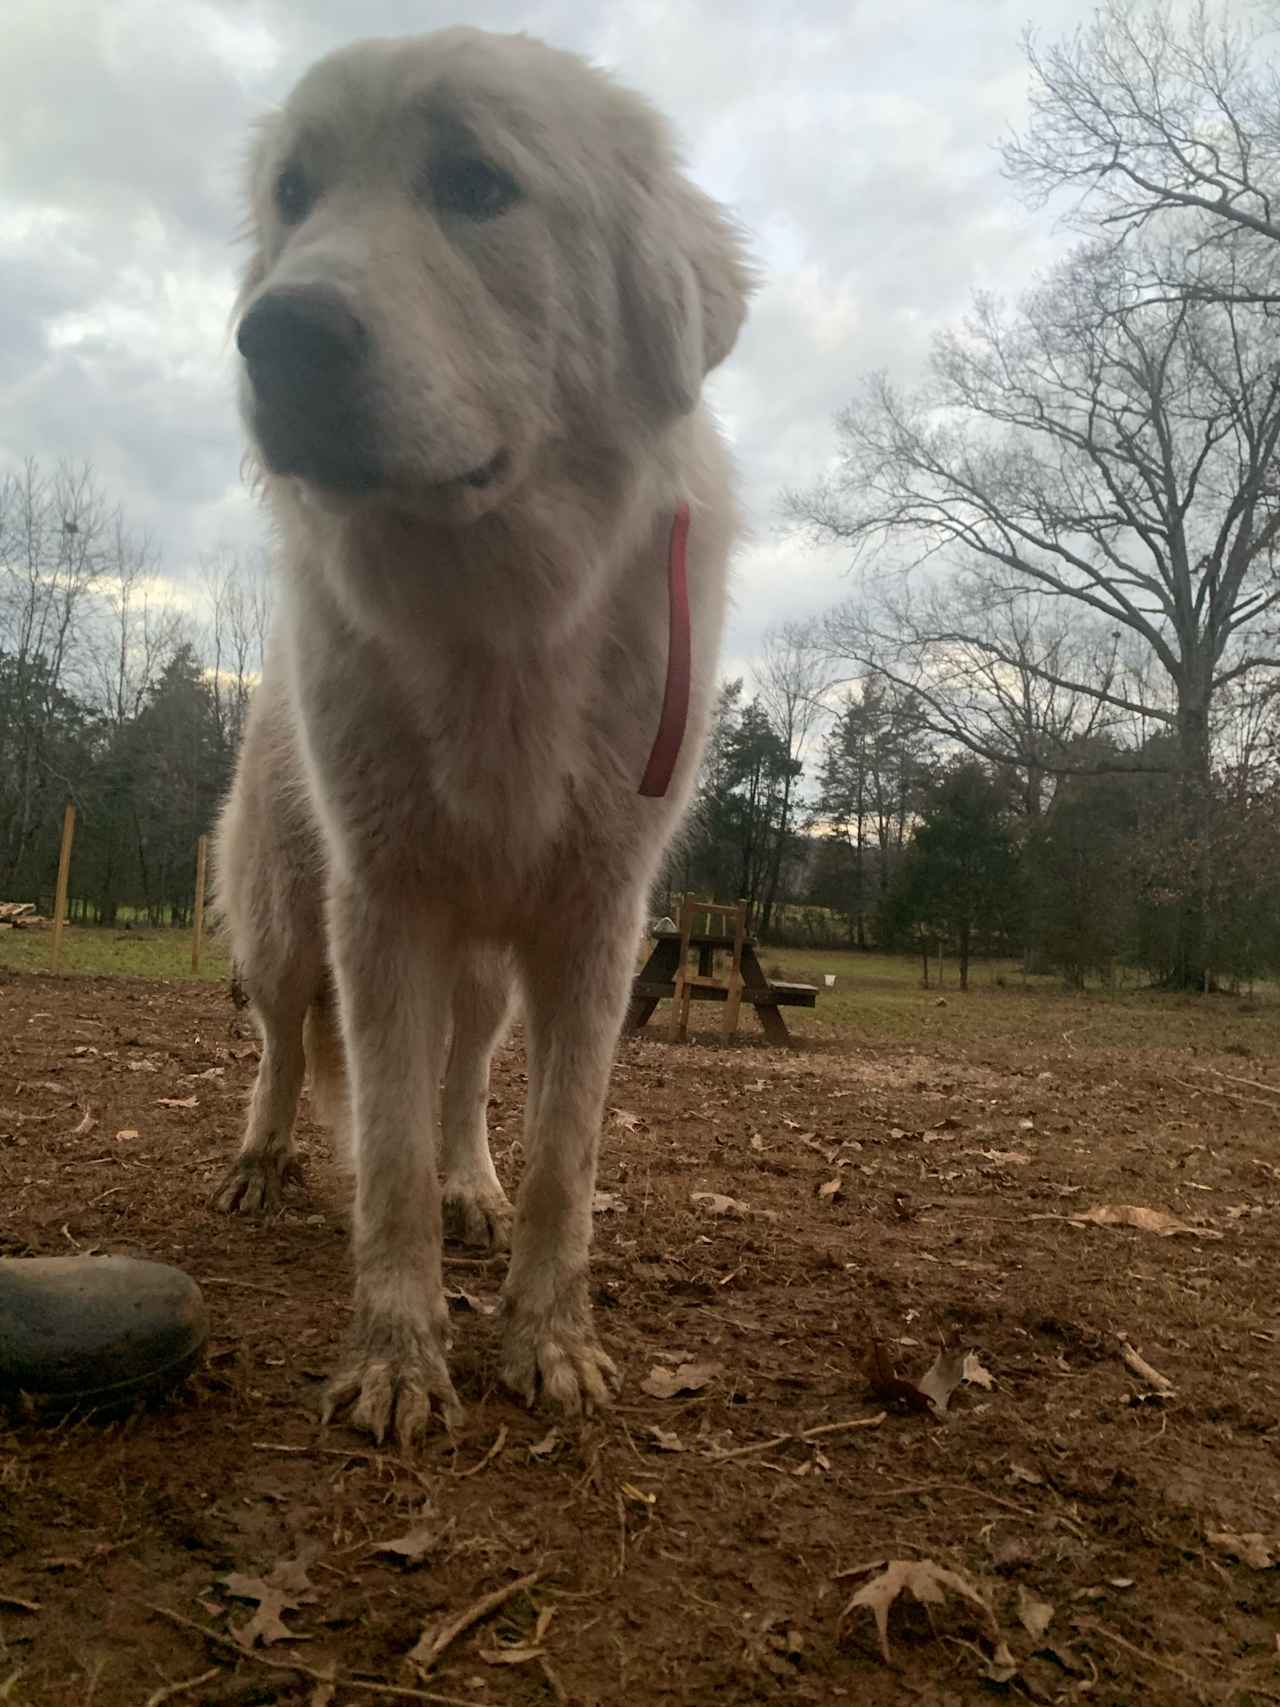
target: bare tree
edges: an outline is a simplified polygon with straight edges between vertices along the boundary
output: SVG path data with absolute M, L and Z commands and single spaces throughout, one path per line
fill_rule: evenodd
M 1242 678 L 1280 668 L 1263 626 L 1280 601 L 1280 586 L 1269 567 L 1280 519 L 1272 467 L 1280 434 L 1280 377 L 1274 334 L 1262 310 L 1239 302 L 1147 297 L 1151 249 L 1139 233 L 1122 246 L 1086 244 L 1010 312 L 983 298 L 964 327 L 938 340 L 927 389 L 908 397 L 877 376 L 839 420 L 841 458 L 834 477 L 788 499 L 790 513 L 817 537 L 879 552 L 904 570 L 932 561 L 971 573 L 999 604 L 1017 587 L 1127 633 L 1154 661 L 1167 691 L 1137 700 L 1124 680 L 1107 670 L 1078 681 L 1045 656 L 1002 660 L 1067 692 L 1086 695 L 1108 710 L 1169 726 L 1189 827 L 1201 810 L 1210 775 L 1211 711 L 1216 693 Z M 1185 977 L 1198 979 L 1195 908 L 1189 906 L 1182 952 Z
M 46 794 L 74 792 L 73 780 L 60 774 L 52 731 L 69 713 L 70 695 L 92 666 L 85 643 L 89 601 L 103 571 L 114 518 L 89 468 L 60 464 L 49 476 L 31 459 L 18 472 L 0 479 L 0 662 L 3 666 L 3 702 L 0 708 L 0 819 L 4 840 L 0 852 L 0 887 L 11 881 L 38 826 Z
M 1086 230 L 1108 232 L 1121 239 L 1172 218 L 1183 244 L 1179 265 L 1146 281 L 1150 289 L 1272 303 L 1278 298 L 1276 241 L 1280 238 L 1280 78 L 1276 69 L 1274 20 L 1255 9 L 1251 18 L 1231 5 L 1134 4 L 1131 0 L 1106 0 L 1090 25 L 1041 51 L 1029 33 L 1026 46 L 1032 75 L 1030 124 L 1003 149 L 1006 172 L 1035 199 L 1044 200 L 1064 190 L 1077 192 L 1075 221 Z
M 829 653 L 857 665 L 864 679 L 885 681 L 909 697 L 919 723 L 943 742 L 1017 774 L 1022 812 L 1032 819 L 1041 813 L 1052 777 L 1081 767 L 1073 752 L 1082 740 L 1135 722 L 1133 714 L 1119 704 L 1132 693 L 1125 679 L 1123 633 L 1064 609 L 1002 570 L 977 569 L 946 579 L 932 579 L 921 589 L 893 579 L 829 612 L 823 628 Z
M 261 557 L 247 557 L 231 547 L 222 546 L 202 561 L 202 576 L 210 613 L 205 651 L 209 661 L 211 686 L 221 738 L 227 752 L 233 752 L 239 745 L 253 687 L 260 676 L 270 617 L 269 584 Z
M 790 763 L 784 769 L 761 903 L 761 929 L 767 933 L 777 900 L 786 850 L 792 834 L 798 784 L 801 779 L 806 752 L 814 731 L 828 713 L 824 698 L 830 686 L 831 667 L 821 651 L 813 624 L 785 623 L 766 633 L 761 658 L 754 667 L 758 700 Z

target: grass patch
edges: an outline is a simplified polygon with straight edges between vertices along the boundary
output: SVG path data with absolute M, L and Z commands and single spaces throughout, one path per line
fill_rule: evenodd
M 1265 986 L 1251 996 L 1172 994 L 1133 984 L 1114 990 L 1069 991 L 1057 977 L 1025 978 L 1017 962 L 980 962 L 971 967 L 971 989 L 961 994 L 955 963 L 945 963 L 941 989 L 931 965 L 929 989 L 922 988 L 920 960 L 842 950 L 761 948 L 761 964 L 774 976 L 819 986 L 817 1010 L 785 1009 L 786 1022 L 797 1034 L 845 1041 L 852 1046 L 1004 1043 L 1030 1046 L 1057 1057 L 1076 1048 L 1110 1047 L 1151 1051 L 1186 1048 L 1248 1056 L 1280 1052 L 1280 1000 L 1274 987 Z M 190 980 L 192 931 L 173 928 L 113 929 L 79 925 L 66 927 L 63 940 L 62 974 L 118 975 Z M 0 970 L 49 971 L 52 931 L 0 931 Z M 229 957 L 220 939 L 206 935 L 199 980 L 215 983 L 229 979 Z M 694 1006 L 694 1029 L 715 1029 L 720 1010 Z M 663 1002 L 649 1023 L 651 1035 L 665 1030 L 667 1004 Z M 759 1029 L 745 1009 L 741 1029 L 749 1036 Z M 834 988 L 825 987 L 825 975 L 836 977 Z
M 191 978 L 192 933 L 191 929 L 159 928 L 120 929 L 78 925 L 64 927 L 61 957 L 62 974 L 126 975 L 172 979 Z M 49 930 L 0 932 L 0 969 L 47 973 L 50 967 L 53 932 Z M 230 962 L 223 943 L 205 933 L 199 980 L 218 983 L 229 978 Z

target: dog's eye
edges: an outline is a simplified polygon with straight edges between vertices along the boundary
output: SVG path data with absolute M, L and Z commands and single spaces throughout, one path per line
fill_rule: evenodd
M 440 209 L 475 220 L 486 220 L 501 214 L 519 198 L 520 192 L 514 181 L 499 169 L 475 158 L 439 160 L 432 168 L 428 179 L 431 197 Z
M 313 190 L 301 168 L 295 165 L 289 165 L 282 169 L 277 178 L 275 186 L 275 201 L 281 219 L 287 224 L 298 224 L 305 218 L 315 199 Z

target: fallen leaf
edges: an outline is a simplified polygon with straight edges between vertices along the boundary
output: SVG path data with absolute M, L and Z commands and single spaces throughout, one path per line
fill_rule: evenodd
M 138 1060 L 130 1059 L 125 1064 L 128 1071 L 135 1072 L 157 1072 L 159 1068 L 158 1064 L 146 1059 Z
M 690 1201 L 710 1214 L 717 1216 L 742 1216 L 748 1214 L 748 1204 L 724 1195 L 710 1192 L 693 1192 L 690 1197 Z
M 0 1593 L 0 1608 L 20 1611 L 31 1614 L 37 1614 L 41 1609 L 41 1603 L 31 1601 L 12 1595 Z
M 1132 1588 L 1135 1584 L 1135 1579 L 1123 1577 L 1114 1577 L 1107 1580 L 1109 1586 L 1116 1589 L 1121 1590 Z
M 673 1431 L 668 1430 L 656 1425 L 651 1425 L 648 1431 L 654 1445 L 661 1451 L 674 1453 L 683 1451 L 684 1447 L 678 1435 Z
M 1044 1478 L 1038 1473 L 1027 1467 L 1015 1462 L 1011 1462 L 1009 1468 L 1009 1481 L 1017 1483 L 1023 1483 L 1034 1486 L 1044 1486 Z
M 983 1661 L 983 1675 L 988 1681 L 1001 1685 L 1008 1684 L 1018 1673 L 1018 1663 L 1004 1640 L 998 1640 L 995 1644 L 991 1656 Z
M 1262 1534 L 1257 1532 L 1241 1533 L 1224 1531 L 1220 1532 L 1206 1532 L 1205 1540 L 1218 1551 L 1255 1569 L 1264 1570 L 1273 1568 L 1278 1562 L 1277 1556 L 1264 1541 Z
M 620 1491 L 627 1498 L 636 1503 L 651 1507 L 657 1504 L 657 1494 L 640 1488 L 633 1483 L 625 1481 L 620 1484 Z
M 1036 1643 L 1043 1637 L 1055 1613 L 1055 1607 L 1050 1603 L 1040 1600 L 1029 1591 L 1023 1583 L 1018 1584 L 1018 1618 L 1027 1632 Z
M 409 1565 L 417 1565 L 439 1548 L 443 1539 L 442 1526 L 435 1520 L 417 1525 L 405 1533 L 374 1545 L 372 1552 L 399 1558 Z
M 925 1605 L 942 1605 L 949 1591 L 982 1611 L 986 1628 L 993 1640 L 999 1641 L 998 1627 L 990 1607 L 981 1592 L 960 1573 L 926 1560 L 889 1560 L 884 1572 L 855 1593 L 845 1608 L 842 1617 L 847 1618 L 856 1607 L 867 1607 L 872 1613 L 877 1627 L 882 1655 L 887 1664 L 892 1664 L 888 1633 L 888 1620 L 891 1607 L 900 1594 L 908 1592 Z
M 558 1428 L 553 1426 L 545 1436 L 537 1442 L 528 1447 L 528 1456 L 532 1459 L 540 1459 L 550 1456 L 556 1449 L 560 1442 L 560 1432 Z
M 85 1136 L 91 1133 L 98 1125 L 97 1119 L 92 1113 L 87 1105 L 80 1121 L 67 1135 L 73 1137 Z
M 277 1642 L 297 1640 L 296 1636 L 282 1620 L 281 1613 L 289 1608 L 287 1597 L 277 1592 L 269 1592 L 258 1604 L 251 1617 L 239 1626 L 231 1625 L 231 1634 L 242 1647 L 248 1649 L 260 1642 L 265 1647 Z
M 644 1118 L 621 1108 L 612 1108 L 610 1113 L 613 1120 L 620 1130 L 630 1133 L 641 1131 L 646 1125 Z
M 1088 1223 L 1105 1226 L 1128 1226 L 1167 1237 L 1181 1234 L 1213 1240 L 1221 1239 L 1223 1235 L 1218 1230 L 1181 1221 L 1167 1213 L 1142 1206 L 1120 1205 L 1098 1205 L 1086 1211 L 1074 1214 L 1069 1219 L 1076 1223 Z
M 593 1194 L 592 1209 L 594 1214 L 611 1213 L 621 1215 L 627 1214 L 627 1206 L 623 1198 L 619 1194 L 597 1191 Z
M 252 1576 L 239 1572 L 228 1573 L 217 1580 L 233 1598 L 257 1602 L 256 1611 L 244 1624 L 232 1627 L 231 1634 L 241 1646 L 249 1648 L 260 1642 L 266 1646 L 278 1641 L 297 1641 L 298 1635 L 284 1624 L 281 1614 L 317 1599 L 302 1560 L 294 1559 L 279 1561 L 266 1578 Z
M 991 1374 L 983 1365 L 975 1352 L 970 1351 L 965 1354 L 962 1370 L 962 1381 L 966 1384 L 989 1390 L 993 1388 L 994 1380 Z
M 194 1094 L 184 1098 L 158 1098 L 158 1106 L 174 1108 L 192 1108 L 198 1106 L 198 1098 Z
M 138 1138 L 140 1134 L 137 1129 L 127 1128 L 116 1132 L 114 1136 L 116 1142 L 130 1141 Z
M 967 1353 L 943 1351 L 939 1353 L 933 1364 L 919 1379 L 917 1386 L 939 1415 L 946 1413 L 952 1393 L 962 1384 L 964 1363 Z
M 871 1389 L 876 1396 L 886 1402 L 904 1405 L 912 1411 L 923 1412 L 933 1410 L 933 1402 L 917 1385 L 897 1374 L 883 1342 L 873 1338 L 868 1359 L 868 1372 Z
M 842 1193 L 842 1179 L 838 1176 L 822 1184 L 817 1191 L 817 1197 L 829 1201 Z
M 674 1371 L 655 1366 L 640 1384 L 642 1391 L 656 1398 L 667 1399 L 682 1393 L 701 1391 L 721 1372 L 722 1365 L 717 1362 L 686 1362 L 678 1366 Z

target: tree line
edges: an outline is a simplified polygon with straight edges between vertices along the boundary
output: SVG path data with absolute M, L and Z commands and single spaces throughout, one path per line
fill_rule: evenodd
M 159 565 L 149 541 L 132 532 L 89 468 L 60 465 L 50 470 L 30 461 L 0 479 L 0 898 L 47 901 L 53 894 L 63 804 L 72 799 L 78 814 L 72 882 L 73 915 L 106 925 L 135 916 L 154 924 L 186 922 L 194 901 L 196 839 L 207 831 L 228 783 L 269 619 L 265 583 L 255 567 L 224 551 L 202 564 L 200 617 L 186 616 L 159 578 Z

